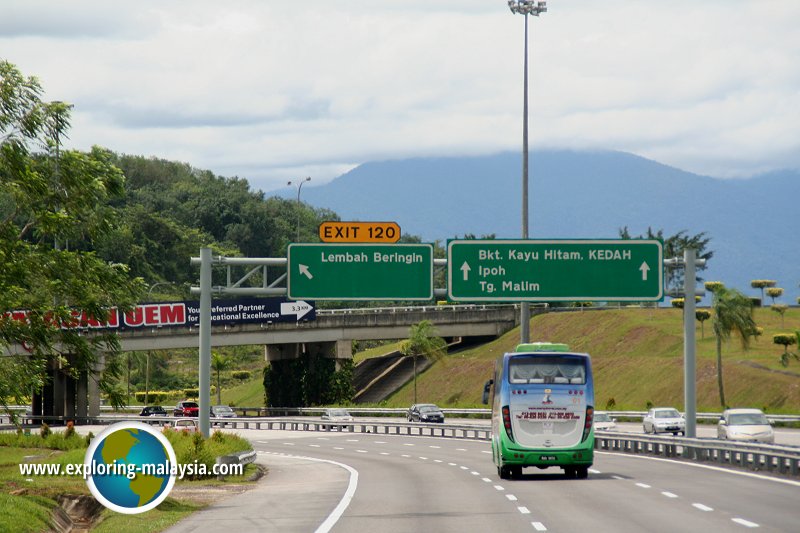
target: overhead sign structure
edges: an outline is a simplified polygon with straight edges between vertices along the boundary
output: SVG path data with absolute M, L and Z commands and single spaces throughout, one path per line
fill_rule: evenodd
M 319 237 L 322 242 L 331 243 L 395 243 L 401 238 L 400 226 L 394 222 L 349 222 L 327 221 L 320 224 L 319 229 Z
M 433 296 L 433 246 L 429 244 L 347 244 L 323 243 L 319 244 L 290 244 L 288 248 L 287 285 L 289 299 L 342 300 L 431 300 Z
M 447 242 L 448 294 L 449 300 L 494 302 L 541 301 L 657 301 L 663 299 L 663 244 L 656 240 L 455 240 Z

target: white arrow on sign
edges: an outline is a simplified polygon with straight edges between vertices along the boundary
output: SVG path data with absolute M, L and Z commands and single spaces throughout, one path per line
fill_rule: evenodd
M 307 265 L 299 264 L 299 270 L 300 274 L 305 275 L 309 280 L 314 278 L 312 274 L 311 274 L 308 266 Z
M 313 310 L 313 306 L 304 301 L 298 301 L 294 302 L 280 303 L 281 315 L 296 315 L 298 321 L 300 319 L 312 310 Z
M 467 262 L 465 261 L 463 265 L 460 267 L 460 271 L 461 269 L 463 273 L 463 280 L 467 282 L 469 275 L 469 273 L 471 269 Z
M 646 262 L 643 262 L 639 269 L 642 273 L 642 279 L 643 281 L 647 281 L 648 277 L 648 272 L 650 269 Z

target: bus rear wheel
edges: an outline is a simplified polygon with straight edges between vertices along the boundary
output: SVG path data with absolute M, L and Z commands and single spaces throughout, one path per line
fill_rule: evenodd
M 512 475 L 511 468 L 512 467 L 506 466 L 498 466 L 497 468 L 498 476 L 502 479 L 510 479 Z
M 588 467 L 586 466 L 580 466 L 582 467 L 577 467 L 575 470 L 575 477 L 578 479 L 586 479 L 588 476 Z

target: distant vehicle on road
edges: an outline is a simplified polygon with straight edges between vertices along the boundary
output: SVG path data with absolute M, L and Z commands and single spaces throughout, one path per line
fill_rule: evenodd
M 199 404 L 194 401 L 180 401 L 173 410 L 173 416 L 180 417 L 197 417 L 199 413 Z
M 662 433 L 671 433 L 674 435 L 680 434 L 685 435 L 685 418 L 674 408 L 653 408 L 648 411 L 643 420 L 643 429 L 645 433 L 651 433 L 655 434 Z
M 593 422 L 595 430 L 608 431 L 612 431 L 617 429 L 616 420 L 611 417 L 607 412 L 598 411 L 594 413 L 594 417 Z
M 199 432 L 199 428 L 197 420 L 191 419 L 184 419 L 182 420 L 176 420 L 173 425 L 173 428 L 177 431 Z
M 407 418 L 409 422 L 421 422 L 444 423 L 444 414 L 438 406 L 434 404 L 413 404 L 410 408 L 407 414 Z
M 718 438 L 730 440 L 756 442 L 773 444 L 775 439 L 773 428 L 762 411 L 758 409 L 728 409 L 723 412 L 718 424 Z
M 140 411 L 139 416 L 167 416 L 166 410 L 161 406 L 146 406 Z
M 326 409 L 320 419 L 324 421 L 341 422 L 352 422 L 354 419 L 350 413 L 346 409 L 338 408 L 332 408 L 330 409 Z M 329 425 L 323 425 L 323 429 L 334 429 L 332 428 L 344 429 L 346 425 L 336 425 L 333 424 Z
M 211 407 L 211 416 L 215 418 L 232 418 L 236 417 L 235 411 L 230 407 L 226 405 L 216 405 Z

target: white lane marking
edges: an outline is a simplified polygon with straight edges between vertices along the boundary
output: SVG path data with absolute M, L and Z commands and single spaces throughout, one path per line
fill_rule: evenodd
M 286 442 L 288 443 L 283 443 L 284 445 L 289 446 L 293 446 L 296 444 L 294 443 L 290 443 Z
M 480 475 L 479 472 L 475 471 L 473 471 L 469 472 L 473 475 L 478 476 Z
M 534 527 L 536 531 L 547 531 L 547 528 L 540 522 L 531 522 L 532 526 Z
M 316 529 L 315 533 L 328 533 L 335 525 L 349 505 L 356 491 L 358 483 L 358 471 L 348 465 L 330 460 L 309 457 L 284 454 L 278 454 L 283 456 L 303 459 L 311 461 L 331 464 L 342 468 L 348 471 L 350 475 L 347 489 L 338 504 L 321 525 Z
M 497 485 L 495 485 L 494 488 L 498 491 L 503 491 L 505 490 L 503 486 Z
M 318 448 L 322 447 L 320 445 L 316 444 L 310 444 L 307 446 L 311 447 Z
M 796 481 L 792 480 L 774 477 L 770 477 L 754 473 L 723 468 L 710 465 L 684 462 L 669 459 L 636 455 L 626 454 L 614 452 L 596 451 L 595 453 L 602 455 L 610 455 L 634 459 L 657 461 L 666 462 L 690 467 L 707 469 L 730 474 L 749 477 L 757 479 L 779 483 L 787 484 L 800 487 L 800 481 Z M 616 476 L 611 476 L 617 479 L 623 479 Z
M 391 454 L 388 452 L 380 452 L 380 456 L 381 455 L 387 456 Z
M 408 458 L 412 457 L 411 456 L 407 454 L 402 454 L 401 457 Z
M 441 463 L 444 461 L 436 459 L 433 461 L 436 463 Z
M 347 439 L 347 442 L 359 442 L 359 439 Z
M 376 441 L 373 443 L 378 444 L 386 444 L 386 441 Z
M 692 506 L 702 511 L 707 512 L 713 511 L 713 508 L 712 508 L 700 503 L 693 503 Z
M 468 470 L 469 468 L 465 466 L 460 466 L 460 469 L 464 470 Z
M 636 483 L 636 486 L 647 489 L 652 487 L 650 485 L 642 483 Z
M 448 465 L 451 466 L 457 466 L 456 463 L 449 462 Z
M 435 449 L 439 449 L 442 447 L 434 445 L 430 445 L 429 448 Z
M 267 441 L 255 441 L 262 444 L 268 444 L 271 442 Z
M 405 443 L 402 445 L 407 446 L 415 446 L 415 444 L 411 443 Z
M 519 507 L 518 508 L 519 512 L 523 514 L 530 514 L 531 512 L 527 507 L 521 506 Z
M 368 453 L 368 451 L 367 450 L 363 450 L 357 449 L 358 450 L 354 450 L 358 453 Z
M 513 501 L 517 501 L 517 497 L 516 496 L 511 494 L 507 494 L 506 496 L 508 500 Z
M 602 472 L 595 469 L 589 469 L 589 472 L 593 474 L 601 474 Z
M 482 481 L 489 483 L 492 481 L 490 478 L 488 478 L 484 477 L 483 479 L 482 477 Z
M 467 450 L 462 448 L 458 448 L 458 449 L 455 450 L 458 451 L 462 451 L 466 452 Z
M 480 452 L 486 454 L 490 454 L 493 452 L 489 451 L 484 451 L 486 450 Z
M 760 527 L 759 524 L 740 518 L 733 518 L 732 521 L 739 524 L 749 528 L 756 528 Z
M 417 457 L 421 460 L 426 460 L 429 458 L 425 457 L 419 456 L 421 457 Z
M 344 448 L 342 447 L 333 447 L 334 450 L 344 450 Z
M 661 494 L 669 498 L 677 498 L 679 497 L 675 494 L 670 492 L 664 491 L 662 491 Z
M 317 440 L 322 440 L 326 441 L 330 439 L 326 437 L 317 437 Z
M 623 477 L 616 475 L 615 475 L 611 477 L 614 479 L 621 480 L 625 479 Z

